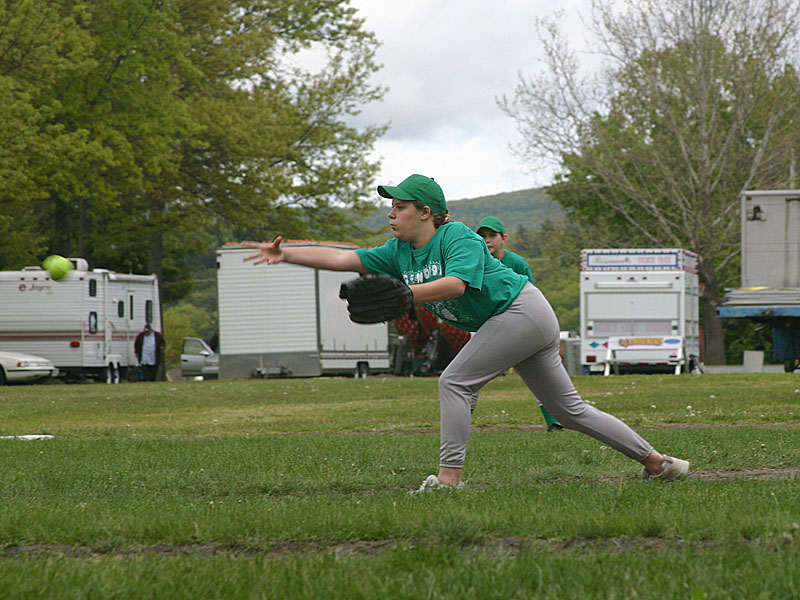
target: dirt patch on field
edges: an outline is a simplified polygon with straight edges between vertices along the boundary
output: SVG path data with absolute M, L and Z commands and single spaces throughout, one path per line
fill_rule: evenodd
M 278 558 L 302 554 L 329 553 L 339 558 L 366 558 L 379 555 L 396 548 L 411 548 L 415 546 L 439 545 L 437 540 L 390 539 L 323 543 L 317 542 L 281 541 L 258 547 L 219 544 L 211 542 L 169 545 L 165 544 L 107 548 L 95 548 L 54 544 L 38 544 L 19 546 L 10 546 L 0 549 L 0 557 L 5 559 L 22 557 L 47 559 L 52 558 L 94 559 L 101 558 L 135 559 L 147 556 L 259 556 L 269 558 Z M 514 556 L 524 551 L 536 551 L 569 554 L 585 554 L 597 552 L 628 553 L 641 551 L 659 553 L 678 550 L 703 550 L 716 551 L 733 545 L 774 550 L 779 549 L 791 551 L 800 551 L 800 535 L 796 529 L 778 538 L 730 541 L 710 540 L 690 540 L 679 538 L 633 537 L 599 538 L 574 538 L 567 540 L 550 540 L 518 536 L 480 539 L 461 543 L 460 548 L 465 551 L 486 552 L 498 555 Z
M 800 467 L 783 467 L 781 468 L 760 468 L 736 470 L 691 470 L 687 476 L 687 479 L 706 480 L 765 480 L 792 479 L 800 477 Z M 618 483 L 632 479 L 629 475 L 611 477 L 599 478 L 600 481 L 611 483 Z
M 725 479 L 767 480 L 791 478 L 797 478 L 800 474 L 800 467 L 786 467 L 770 469 L 764 468 L 736 470 L 704 471 L 698 471 L 690 472 L 688 476 L 691 479 L 714 479 L 718 480 Z
M 793 429 L 800 428 L 800 423 L 772 423 L 756 422 L 734 423 L 685 423 L 667 423 L 651 425 L 630 425 L 635 430 L 672 429 L 701 429 L 724 428 L 757 428 L 780 429 Z M 480 433 L 487 432 L 547 432 L 546 426 L 535 424 L 498 424 L 496 425 L 475 425 L 471 427 L 472 432 Z M 355 430 L 340 432 L 346 435 L 377 434 L 409 435 L 418 434 L 439 434 L 439 428 L 423 428 L 381 429 Z

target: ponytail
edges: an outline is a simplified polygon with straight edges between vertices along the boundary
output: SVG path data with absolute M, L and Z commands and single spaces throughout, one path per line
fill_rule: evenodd
M 433 225 L 437 228 L 446 223 L 450 222 L 449 212 L 446 210 L 443 212 L 433 216 Z

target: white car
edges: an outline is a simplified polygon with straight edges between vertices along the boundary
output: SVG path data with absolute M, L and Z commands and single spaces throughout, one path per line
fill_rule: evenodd
M 0 351 L 0 385 L 4 385 L 12 383 L 32 382 L 56 376 L 57 370 L 52 361 L 44 358 L 27 354 L 16 352 L 8 352 Z

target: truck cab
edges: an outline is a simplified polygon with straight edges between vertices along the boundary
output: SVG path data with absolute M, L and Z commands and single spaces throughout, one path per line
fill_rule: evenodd
M 219 356 L 203 339 L 195 337 L 185 337 L 183 340 L 181 356 L 181 376 L 189 378 L 195 378 L 210 379 L 217 378 L 219 373 Z

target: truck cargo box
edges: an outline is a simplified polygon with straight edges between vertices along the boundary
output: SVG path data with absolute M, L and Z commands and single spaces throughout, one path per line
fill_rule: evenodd
M 742 288 L 757 287 L 785 287 L 800 288 L 800 190 L 764 190 L 762 191 L 746 191 L 741 194 L 742 251 L 741 260 L 741 284 Z
M 389 370 L 389 333 L 387 324 L 361 325 L 350 322 L 345 302 L 338 297 L 340 284 L 359 275 L 352 272 L 333 272 L 285 263 L 255 266 L 250 262 L 243 262 L 244 257 L 253 253 L 252 249 L 229 245 L 217 250 L 219 319 L 219 378 L 224 379 L 283 376 L 303 377 L 336 374 L 356 374 L 360 376 Z M 352 250 L 357 248 L 352 244 L 312 242 L 284 242 L 283 246 L 327 245 Z

